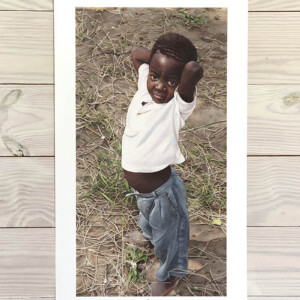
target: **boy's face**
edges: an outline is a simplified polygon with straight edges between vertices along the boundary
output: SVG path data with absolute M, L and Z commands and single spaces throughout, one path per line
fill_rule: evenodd
M 182 72 L 185 64 L 163 54 L 158 50 L 153 56 L 149 66 L 149 73 L 147 81 L 147 87 L 148 91 L 152 98 L 154 102 L 161 104 L 169 102 L 173 98 L 175 89 L 179 85 Z

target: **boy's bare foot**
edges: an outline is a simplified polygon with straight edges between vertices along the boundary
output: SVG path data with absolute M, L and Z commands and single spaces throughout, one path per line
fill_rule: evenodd
M 137 231 L 133 231 L 126 234 L 122 239 L 122 241 L 126 243 L 131 244 L 138 246 L 146 247 L 147 246 L 151 246 L 148 244 L 151 244 L 143 235 L 141 232 Z
M 177 286 L 178 282 L 178 278 L 176 277 L 171 276 L 167 281 L 163 282 L 154 282 L 149 285 L 149 288 L 145 290 L 141 290 L 140 293 L 141 296 L 148 296 L 146 295 L 153 296 L 165 296 Z

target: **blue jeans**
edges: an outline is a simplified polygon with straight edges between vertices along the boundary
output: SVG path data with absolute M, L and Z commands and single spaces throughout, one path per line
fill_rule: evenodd
M 160 261 L 160 266 L 156 275 L 157 281 L 165 281 L 170 276 L 182 277 L 186 276 L 188 261 L 189 225 L 189 219 L 187 207 L 187 195 L 185 186 L 179 174 L 172 168 L 170 178 L 161 186 L 151 193 L 133 193 L 136 197 L 138 207 L 140 211 L 138 220 L 138 224 L 142 230 L 145 237 L 150 240 L 154 247 L 155 254 Z

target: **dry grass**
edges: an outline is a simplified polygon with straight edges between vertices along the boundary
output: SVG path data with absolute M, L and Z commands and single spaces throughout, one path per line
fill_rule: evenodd
M 137 44 L 150 48 L 157 37 L 168 31 L 176 31 L 188 35 L 206 33 L 211 23 L 210 11 L 202 10 L 200 14 L 195 14 L 194 10 L 166 9 L 125 9 L 93 10 L 79 9 L 76 14 L 77 77 L 76 81 L 77 91 L 76 113 L 77 117 L 77 294 L 89 296 L 137 295 L 137 290 L 146 283 L 127 283 L 130 266 L 126 260 L 127 250 L 122 243 L 122 237 L 125 233 L 136 229 L 136 218 L 138 211 L 134 199 L 125 197 L 131 190 L 123 176 L 121 166 L 121 138 L 124 128 L 127 109 L 131 99 L 136 90 L 137 75 L 130 60 L 130 52 L 133 45 Z M 187 159 L 185 163 L 175 168 L 181 172 L 189 194 L 188 206 L 191 223 L 198 222 L 209 224 L 214 217 L 223 220 L 222 227 L 225 232 L 226 209 L 226 121 L 221 111 L 226 111 L 226 66 L 222 57 L 216 58 L 216 52 L 213 46 L 225 43 L 207 34 L 207 40 L 194 40 L 199 54 L 198 61 L 204 63 L 205 77 L 198 86 L 198 104 L 209 111 L 216 110 L 221 117 L 205 123 L 198 119 L 194 122 L 187 122 L 180 136 L 180 146 L 184 155 Z M 220 288 L 214 280 L 210 279 L 210 287 L 194 288 L 189 284 L 190 295 L 222 295 L 224 287 Z M 145 261 L 138 262 L 139 273 L 143 276 L 147 270 Z M 149 258 L 153 257 L 153 251 L 146 249 L 139 249 Z M 210 62 L 219 59 L 218 67 Z

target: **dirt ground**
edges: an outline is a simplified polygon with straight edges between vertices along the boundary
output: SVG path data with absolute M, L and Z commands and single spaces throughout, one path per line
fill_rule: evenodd
M 173 8 L 169 9 L 155 8 L 100 8 L 96 9 L 77 9 L 76 14 L 76 65 L 77 175 L 77 296 L 137 296 L 139 291 L 153 281 L 158 265 L 153 249 L 145 247 L 134 247 L 122 242 L 122 237 L 127 233 L 138 229 L 136 223 L 138 210 L 133 197 L 125 199 L 125 194 L 132 191 L 123 177 L 120 163 L 121 141 L 128 106 L 136 90 L 137 76 L 130 59 L 132 45 L 138 45 L 151 48 L 156 38 L 165 32 L 175 32 L 185 35 L 195 44 L 198 52 L 198 61 L 204 67 L 204 76 L 197 87 L 197 102 L 196 109 L 188 120 L 180 135 L 180 147 L 187 160 L 176 167 L 186 184 L 189 197 L 188 206 L 191 226 L 189 250 L 189 269 L 188 276 L 182 279 L 169 296 L 226 296 L 226 133 L 227 13 L 225 9 Z

